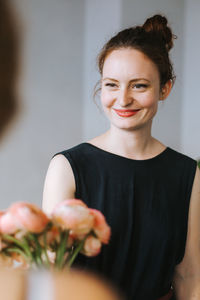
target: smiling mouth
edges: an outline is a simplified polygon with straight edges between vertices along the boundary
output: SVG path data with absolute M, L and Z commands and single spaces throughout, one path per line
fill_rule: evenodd
M 140 109 L 130 110 L 125 110 L 121 109 L 117 110 L 119 109 L 114 109 L 117 114 L 122 117 L 130 117 L 134 115 L 138 112 L 140 111 Z

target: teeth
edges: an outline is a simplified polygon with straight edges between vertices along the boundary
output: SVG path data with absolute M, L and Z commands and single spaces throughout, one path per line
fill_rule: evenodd
M 118 112 L 122 114 L 129 114 L 133 112 Z M 133 111 L 134 112 L 134 111 Z

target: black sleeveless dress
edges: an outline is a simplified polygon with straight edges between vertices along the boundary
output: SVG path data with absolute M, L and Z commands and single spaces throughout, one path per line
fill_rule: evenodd
M 112 233 L 109 245 L 104 245 L 101 252 L 98 256 L 88 258 L 80 254 L 76 263 L 83 268 L 90 269 L 102 275 L 117 286 L 130 300 L 155 300 L 167 293 L 171 285 L 175 266 L 180 263 L 184 255 L 186 240 L 189 205 L 193 182 L 197 165 L 196 161 L 168 147 L 161 153 L 153 158 L 145 160 L 136 160 L 127 158 L 108 152 L 88 143 L 84 143 L 57 154 L 63 154 L 68 160 L 71 165 L 74 174 L 76 185 L 76 198 L 82 199 L 90 208 L 96 208 L 104 214 L 108 223 L 111 227 Z

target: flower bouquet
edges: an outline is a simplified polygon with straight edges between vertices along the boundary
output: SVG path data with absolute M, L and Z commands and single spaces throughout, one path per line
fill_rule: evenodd
M 51 216 L 47 216 L 42 210 L 35 205 L 23 202 L 19 202 L 12 204 L 10 208 L 4 212 L 0 211 L 0 265 L 12 266 L 17 264 L 22 268 L 51 268 L 62 269 L 65 267 L 70 267 L 79 253 L 89 256 L 95 256 L 100 253 L 102 244 L 106 244 L 109 242 L 111 231 L 103 215 L 100 211 L 94 209 L 88 208 L 84 202 L 78 199 L 69 199 L 57 204 L 52 212 Z

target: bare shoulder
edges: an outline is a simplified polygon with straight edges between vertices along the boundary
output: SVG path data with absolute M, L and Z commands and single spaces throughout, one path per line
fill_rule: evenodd
M 188 228 L 186 244 L 185 253 L 184 257 L 181 263 L 176 266 L 175 273 L 175 279 L 183 278 L 182 279 L 194 277 L 199 276 L 200 262 L 200 171 L 198 167 L 197 167 L 194 180 L 193 185 L 190 202 L 189 214 L 188 223 Z
M 55 156 L 54 156 L 50 162 L 48 170 L 48 172 L 50 171 L 54 173 L 54 172 L 58 173 L 57 172 L 67 175 L 73 175 L 73 174 L 71 166 L 69 162 L 64 155 L 60 154 L 59 154 Z
M 70 164 L 68 160 L 61 154 L 59 154 L 54 157 L 51 161 L 46 175 L 43 193 L 43 205 L 42 203 L 43 208 L 46 213 L 50 213 L 55 205 L 59 202 L 64 200 L 68 198 L 74 198 L 75 196 L 75 181 L 73 172 Z

